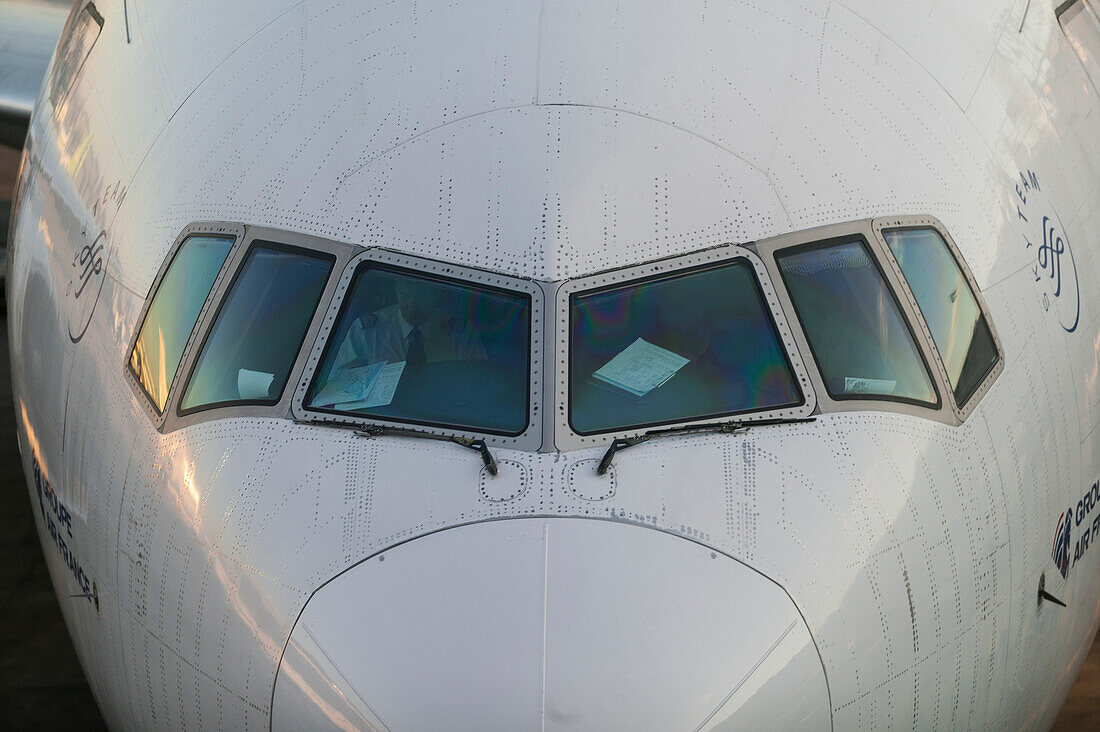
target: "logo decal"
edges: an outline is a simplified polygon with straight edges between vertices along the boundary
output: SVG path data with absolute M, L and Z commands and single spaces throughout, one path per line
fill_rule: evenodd
M 1066 520 L 1068 514 L 1072 519 L 1072 508 L 1067 512 L 1063 512 L 1062 516 L 1059 519 L 1057 528 L 1055 534 L 1054 546 L 1052 552 L 1052 559 L 1059 570 L 1063 578 L 1066 578 L 1069 568 L 1071 538 L 1070 540 L 1070 532 L 1071 520 Z
M 72 515 L 40 466 L 37 453 L 32 450 L 33 468 L 33 479 L 41 517 L 52 542 L 62 562 L 68 569 L 80 593 L 72 596 L 86 599 L 99 610 L 98 590 L 95 583 L 87 574 L 73 547 L 73 530 Z
M 69 285 L 66 291 L 66 297 L 70 300 L 68 325 L 70 338 L 73 343 L 79 342 L 85 333 L 98 300 L 106 273 L 105 256 L 106 231 L 99 234 L 92 242 L 78 249 L 73 259 Z
M 1018 219 L 1024 226 L 1024 248 L 1031 250 L 1035 258 L 1031 271 L 1045 311 L 1052 314 L 1067 333 L 1074 333 L 1080 321 L 1080 294 L 1078 277 L 1074 258 L 1068 235 L 1057 213 L 1042 194 L 1038 177 L 1034 172 L 1028 170 L 1019 172 L 1019 180 L 1015 185 L 1015 206 Z
M 1051 557 L 1063 578 L 1067 577 L 1070 569 L 1078 563 L 1091 546 L 1095 545 L 1100 531 L 1100 509 L 1093 517 L 1094 509 L 1100 506 L 1100 481 L 1095 481 L 1077 502 L 1062 513 L 1057 523 Z M 1071 527 L 1082 527 L 1075 542 L 1071 536 Z
M 90 231 L 93 235 L 97 227 L 96 221 L 117 212 L 126 196 L 126 189 L 121 186 L 121 180 L 106 186 L 101 197 L 93 204 L 90 216 L 80 233 L 84 243 L 77 248 L 71 264 L 69 283 L 65 293 L 68 303 L 68 326 L 70 339 L 74 343 L 80 342 L 87 329 L 96 306 L 105 280 L 109 255 L 107 248 L 108 234 L 107 229 L 101 229 L 89 243 Z

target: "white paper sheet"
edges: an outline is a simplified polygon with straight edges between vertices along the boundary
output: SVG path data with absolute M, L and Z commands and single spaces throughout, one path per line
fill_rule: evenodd
M 266 399 L 270 397 L 269 390 L 275 374 L 241 368 L 238 372 L 238 394 L 241 399 Z
M 852 394 L 893 394 L 897 384 L 896 380 L 888 380 L 857 377 L 845 377 L 845 392 Z
M 665 382 L 691 360 L 639 338 L 593 374 L 595 378 L 637 396 L 643 396 Z
M 386 365 L 386 360 L 377 363 L 359 367 L 351 367 L 340 370 L 333 374 L 330 380 L 311 402 L 311 406 L 330 407 L 338 404 L 362 400 L 367 398 L 375 381 Z
M 337 403 L 336 408 L 340 410 L 359 410 L 389 405 L 392 400 L 405 366 L 405 361 L 386 364 L 379 372 L 372 383 L 366 396 L 362 400 Z

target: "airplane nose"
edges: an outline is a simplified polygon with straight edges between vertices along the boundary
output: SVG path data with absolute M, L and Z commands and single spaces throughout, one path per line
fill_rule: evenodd
M 512 519 L 473 524 L 446 530 L 399 545 L 344 572 L 311 596 L 292 633 L 276 677 L 271 729 L 508 730 L 543 729 L 830 729 L 831 715 L 823 667 L 801 614 L 781 587 L 743 564 L 688 540 L 641 526 L 592 519 Z

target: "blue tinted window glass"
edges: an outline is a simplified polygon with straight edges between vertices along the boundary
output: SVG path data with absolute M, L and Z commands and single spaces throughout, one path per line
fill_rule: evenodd
M 203 236 L 191 236 L 182 243 L 161 282 L 148 310 L 129 360 L 131 370 L 160 413 L 163 410 L 184 349 L 204 303 L 233 243 L 233 238 Z
M 180 412 L 189 412 L 205 407 L 233 404 L 274 404 L 280 399 L 335 260 L 330 255 L 257 242 L 250 250 L 224 300 L 197 361 L 181 402 Z
M 934 229 L 904 229 L 884 232 L 884 236 L 900 267 L 921 310 L 944 364 L 959 406 L 967 401 L 999 359 L 991 331 L 967 282 L 946 243 Z
M 723 265 L 570 296 L 570 423 L 575 432 L 585 434 L 684 421 L 792 406 L 802 403 L 802 396 L 750 265 L 740 260 Z
M 528 295 L 452 280 L 425 276 L 368 262 L 358 268 L 305 403 L 311 409 L 402 422 L 515 435 L 525 431 L 528 421 L 529 368 L 531 303 Z
M 918 348 L 894 298 L 863 241 L 851 241 L 829 246 L 818 246 L 778 252 L 775 258 L 830 395 L 835 399 L 881 398 L 935 405 L 938 399 Z

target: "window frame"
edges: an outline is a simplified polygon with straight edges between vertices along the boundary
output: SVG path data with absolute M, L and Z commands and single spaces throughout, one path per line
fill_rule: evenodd
M 899 293 L 903 294 L 923 337 L 933 354 L 940 380 L 948 396 L 947 401 L 959 425 L 968 418 L 1005 368 L 1005 353 L 991 315 L 977 282 L 953 239 L 939 220 L 931 216 L 917 215 L 904 216 L 880 217 L 871 220 L 871 227 L 876 241 L 893 275 L 899 282 Z M 885 238 L 885 232 L 900 229 L 932 229 L 940 235 L 964 278 L 989 328 L 998 356 L 997 362 L 985 375 L 963 405 L 957 403 L 945 365 L 915 297 Z
M 656 428 L 665 429 L 688 425 L 702 425 L 726 422 L 734 419 L 747 423 L 780 418 L 806 418 L 817 409 L 818 385 L 813 383 L 808 369 L 795 345 L 792 329 L 784 312 L 780 307 L 773 281 L 760 257 L 745 245 L 724 244 L 709 249 L 569 280 L 559 284 L 555 293 L 554 358 L 547 361 L 548 371 L 551 364 L 556 382 L 553 413 L 554 441 L 557 449 L 563 451 L 604 446 L 611 441 L 641 435 Z M 719 266 L 742 259 L 749 264 L 764 305 L 778 332 L 780 344 L 803 395 L 803 403 L 791 407 L 665 422 L 658 427 L 646 425 L 617 430 L 582 434 L 574 431 L 570 423 L 570 391 L 571 345 L 570 302 L 572 295 L 598 291 L 614 286 L 641 283 L 647 280 Z
M 171 246 L 146 294 L 144 302 L 123 358 L 122 370 L 128 383 L 148 416 L 158 430 L 163 432 L 165 423 L 175 410 L 175 399 L 178 384 L 190 361 L 190 355 L 198 335 L 204 332 L 210 309 L 232 268 L 236 253 L 245 234 L 245 227 L 240 224 L 220 222 L 195 222 L 184 228 Z M 189 238 L 195 236 L 220 236 L 233 239 L 225 259 L 209 290 L 186 342 L 169 389 L 163 412 L 158 412 L 151 396 L 147 393 L 130 367 L 130 358 L 136 346 L 155 296 L 184 242 Z
M 534 452 L 543 447 L 543 404 L 545 301 L 544 287 L 534 281 L 378 248 L 369 248 L 361 251 L 344 264 L 322 320 L 312 342 L 292 393 L 291 414 L 295 420 L 367 427 L 373 425 L 425 432 L 431 434 L 483 440 L 489 445 Z M 527 425 L 522 432 L 512 435 L 404 421 L 391 420 L 309 409 L 304 404 L 309 388 L 315 377 L 328 341 L 343 310 L 349 288 L 360 265 L 369 262 L 391 269 L 408 270 L 413 274 L 475 284 L 490 288 L 523 294 L 530 298 L 530 324 L 527 377 L 528 383 Z
M 82 0 L 74 4 L 62 30 L 59 45 L 66 53 L 60 54 L 55 53 L 49 70 L 47 82 L 42 85 L 49 88 L 46 97 L 49 101 L 55 117 L 60 117 L 67 104 L 69 96 L 101 34 L 105 19 L 92 0 Z M 83 39 L 74 36 L 79 27 L 78 22 L 86 12 L 96 26 L 94 38 L 83 48 Z M 78 63 L 70 69 L 62 69 L 59 65 L 75 42 L 80 42 L 82 54 Z
M 943 395 L 951 391 L 938 353 L 933 348 L 931 336 L 900 273 L 883 240 L 873 231 L 871 218 L 857 221 L 833 224 L 762 240 L 751 245 L 764 261 L 770 277 L 783 285 L 777 291 L 782 308 L 789 316 L 798 350 L 811 355 L 810 377 L 818 394 L 819 413 L 835 413 L 859 411 L 884 411 L 916 416 L 951 425 L 960 424 L 951 408 L 953 404 Z M 828 391 L 816 357 L 804 330 L 776 261 L 776 252 L 840 243 L 856 238 L 861 239 L 866 246 L 911 335 L 937 397 L 937 405 L 877 396 L 858 396 L 835 398 Z
M 201 422 L 230 417 L 267 417 L 288 418 L 294 389 L 290 388 L 300 377 L 304 364 L 303 353 L 316 336 L 322 315 L 329 309 L 339 273 L 359 248 L 349 244 L 309 235 L 257 226 L 244 226 L 244 235 L 230 252 L 226 269 L 214 289 L 212 303 L 208 302 L 196 331 L 200 337 L 188 345 L 180 370 L 184 377 L 173 384 L 169 397 L 170 414 L 160 430 L 166 433 Z M 241 273 L 244 263 L 255 242 L 332 255 L 336 258 L 288 377 L 287 384 L 278 402 L 274 404 L 251 404 L 232 402 L 220 406 L 212 405 L 180 414 L 180 405 L 185 384 L 189 383 L 204 345 L 235 281 Z
M 837 246 L 854 243 L 861 244 L 870 256 L 873 268 L 879 275 L 896 307 L 917 351 L 935 398 L 931 403 L 907 397 L 873 394 L 869 397 L 858 393 L 847 395 L 834 394 L 829 388 L 822 374 L 822 385 L 827 395 L 834 401 L 887 401 L 927 408 L 935 410 L 942 406 L 943 398 L 936 378 L 926 354 L 920 344 L 918 334 L 906 317 L 906 310 L 897 294 L 891 286 L 881 262 L 876 259 L 874 250 L 865 235 L 857 234 L 810 242 L 799 245 L 785 247 L 771 255 L 777 260 L 786 254 L 798 254 L 830 249 Z M 821 374 L 820 360 L 812 342 L 806 340 L 819 374 Z M 784 292 L 789 296 L 790 291 L 788 281 L 782 278 L 782 270 L 779 270 Z M 797 310 L 792 301 L 793 312 L 797 314 Z
M 1095 93 L 1100 94 L 1100 79 L 1094 79 L 1092 74 L 1074 46 L 1074 42 L 1071 38 L 1062 19 L 1063 15 L 1076 5 L 1081 4 L 1084 12 L 1091 13 L 1095 19 L 1100 20 L 1100 10 L 1093 7 L 1092 3 L 1087 0 L 1066 0 L 1056 6 L 1054 11 L 1056 22 L 1062 35 L 1084 73 L 1089 84 Z M 1100 49 L 1095 49 L 1099 61 L 1100 59 Z
M 240 247 L 232 276 L 219 294 L 218 303 L 203 331 L 202 341 L 196 347 L 193 361 L 189 363 L 188 377 L 180 386 L 174 415 L 181 419 L 201 412 L 249 407 L 271 408 L 283 402 L 290 388 L 305 345 L 308 341 L 310 332 L 324 303 L 326 292 L 332 292 L 330 285 L 337 270 L 339 258 L 335 252 L 326 251 L 314 245 L 306 247 L 287 243 L 283 241 L 255 236 L 251 236 L 245 245 Z M 294 359 L 282 390 L 277 399 L 242 399 L 202 404 L 186 409 L 182 406 L 183 397 L 195 374 L 195 367 L 213 332 L 215 324 L 228 303 L 228 296 L 245 272 L 245 264 L 253 250 L 258 248 L 301 255 L 330 263 L 330 268 L 316 306 L 301 340 L 296 349 Z
M 803 404 L 793 407 L 664 423 L 660 428 L 717 423 L 735 419 L 747 422 L 821 414 L 874 410 L 907 414 L 957 426 L 971 415 L 1005 368 L 1005 351 L 983 294 L 953 238 L 939 220 L 929 215 L 904 215 L 838 223 L 743 244 L 724 244 L 700 251 L 556 282 L 545 282 L 487 271 L 376 247 L 370 248 L 320 237 L 231 222 L 193 222 L 183 229 L 170 247 L 144 299 L 122 360 L 122 372 L 153 426 L 162 434 L 204 421 L 229 417 L 266 417 L 355 426 L 382 425 L 484 441 L 490 445 L 526 451 L 572 450 L 605 446 L 610 441 L 645 434 L 653 425 L 589 434 L 575 433 L 569 423 L 571 332 L 569 311 L 571 295 L 717 266 L 740 259 L 749 263 L 782 342 L 782 347 L 804 397 Z M 516 436 L 312 411 L 302 405 L 358 265 L 367 261 L 424 275 L 474 283 L 529 295 L 531 320 L 528 378 L 528 425 Z M 852 238 L 863 240 L 911 332 L 940 402 L 938 407 L 873 397 L 831 398 L 774 257 L 777 251 Z M 179 414 L 179 403 L 213 325 L 255 241 L 336 258 L 278 403 L 210 405 Z M 967 282 L 992 335 L 999 358 L 962 407 L 958 406 L 943 362 L 919 306 L 884 237 L 885 230 L 932 228 L 942 237 Z M 161 414 L 129 367 L 130 358 L 154 298 L 185 240 L 196 235 L 232 237 L 231 248 L 211 287 L 188 338 Z

